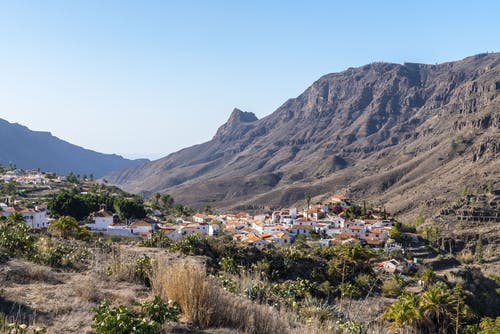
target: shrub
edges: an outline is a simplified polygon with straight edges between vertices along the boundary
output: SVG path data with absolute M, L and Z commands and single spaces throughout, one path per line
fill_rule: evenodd
M 151 266 L 152 268 L 151 258 L 145 254 L 140 256 L 136 253 L 123 251 L 120 247 L 112 247 L 110 256 L 107 262 L 107 266 L 106 271 L 108 276 L 111 276 L 117 280 L 146 284 L 149 288 L 150 284 Z
M 355 279 L 356 285 L 361 289 L 365 291 L 369 291 L 372 283 L 372 277 L 369 275 L 364 273 L 360 273 Z
M 48 230 L 57 234 L 64 238 L 72 237 L 79 239 L 85 239 L 89 237 L 89 232 L 85 228 L 78 225 L 78 221 L 74 218 L 70 216 L 63 216 L 53 221 L 49 226 Z
M 62 244 L 56 239 L 51 239 L 44 236 L 41 236 L 35 244 L 36 252 L 33 256 L 33 260 L 38 263 L 50 266 L 56 268 L 78 268 L 89 255 L 89 251 L 85 247 L 81 247 L 81 245 L 75 245 L 70 243 Z
M 152 285 L 155 292 L 164 299 L 169 299 L 177 302 L 186 320 L 203 329 L 211 327 L 222 327 L 231 328 L 249 333 L 274 333 L 287 332 L 288 325 L 280 316 L 277 311 L 265 306 L 254 303 L 244 298 L 231 295 L 218 286 L 214 278 L 207 277 L 204 267 L 191 259 L 190 261 L 178 262 L 168 266 L 162 261 L 157 261 L 153 271 Z
M 148 247 L 167 248 L 171 246 L 172 242 L 167 236 L 164 232 L 160 231 L 152 234 L 151 237 L 143 242 L 143 246 Z
M 141 309 L 143 313 L 148 314 L 151 319 L 152 320 L 162 324 L 167 320 L 172 321 L 178 321 L 179 315 L 179 309 L 178 305 L 174 302 L 170 301 L 167 303 L 163 302 L 159 296 L 155 296 L 152 301 L 144 301 L 141 305 Z
M 126 307 L 122 305 L 114 307 L 107 301 L 103 302 L 97 307 L 93 309 L 94 314 L 92 327 L 99 333 L 108 334 L 121 334 L 136 333 L 147 334 L 160 333 L 162 325 L 165 321 L 177 321 L 179 312 L 178 307 L 175 303 L 165 303 L 156 295 L 152 301 L 145 301 L 140 304 L 141 309 L 141 313 L 134 313 Z
M 95 329 L 97 333 L 110 334 L 122 334 L 137 333 L 152 334 L 159 333 L 161 327 L 159 323 L 152 320 L 148 320 L 145 318 L 140 319 L 126 307 L 122 305 L 114 308 L 107 300 L 97 307 L 93 309 L 94 314 L 92 328 Z
M 473 253 L 472 252 L 467 250 L 468 251 L 463 251 L 457 256 L 459 261 L 465 264 L 469 264 L 473 262 L 475 258 Z
M 382 285 L 382 292 L 385 296 L 394 298 L 398 296 L 400 294 L 402 290 L 402 286 L 400 282 L 399 282 L 395 279 L 391 278 L 384 281 Z
M 23 223 L 17 223 L 14 225 L 4 225 L 0 227 L 0 247 L 2 248 L 10 254 L 15 255 L 26 257 L 30 257 L 34 252 L 35 248 L 34 245 L 36 240 L 34 236 L 30 234 L 31 228 Z
M 135 266 L 135 279 L 143 283 L 147 286 L 149 287 L 150 285 L 150 278 L 149 278 L 151 270 L 151 259 L 148 255 L 143 255 L 136 259 Z
M 237 267 L 234 258 L 233 258 L 229 256 L 223 256 L 219 262 L 220 269 L 228 273 L 235 274 L 237 273 Z

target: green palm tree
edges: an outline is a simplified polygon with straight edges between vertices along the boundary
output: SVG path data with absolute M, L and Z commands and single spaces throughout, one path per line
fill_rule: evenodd
M 161 194 L 157 192 L 154 194 L 155 203 L 157 206 L 161 197 Z
M 14 212 L 8 216 L 7 221 L 7 225 L 15 225 L 19 223 L 23 223 L 25 222 L 24 218 L 21 214 L 17 212 Z
M 398 298 L 395 302 L 387 307 L 385 311 L 382 315 L 382 319 L 391 321 L 390 329 L 402 329 L 406 327 L 415 327 L 422 318 L 421 314 L 419 310 L 419 300 L 417 296 L 410 292 L 404 291 Z
M 311 197 L 312 199 L 311 195 L 306 195 L 305 198 L 307 205 L 307 209 L 310 210 L 310 207 Z
M 76 235 L 80 232 L 81 228 L 78 224 L 77 220 L 70 216 L 64 216 L 50 223 L 49 227 L 49 231 L 53 231 L 60 235 L 61 237 L 66 238 L 72 235 Z
M 433 270 L 429 268 L 425 270 L 421 273 L 420 278 L 424 283 L 424 287 L 426 288 L 430 285 L 435 282 L 437 276 Z
M 436 331 L 437 332 L 444 329 L 449 322 L 454 316 L 452 308 L 453 308 L 453 304 L 452 295 L 444 283 L 438 282 L 430 287 L 420 295 L 419 302 L 419 308 L 422 315 L 425 320 L 423 324 L 427 329 Z

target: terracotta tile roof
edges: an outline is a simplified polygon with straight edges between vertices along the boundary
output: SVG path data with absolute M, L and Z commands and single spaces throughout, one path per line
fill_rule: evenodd
M 151 227 L 152 224 L 143 220 L 139 220 L 135 221 L 131 224 L 130 223 L 130 227 Z
M 113 215 L 105 210 L 106 209 L 102 209 L 94 213 L 93 216 L 96 217 L 108 218 L 113 217 Z
M 314 228 L 313 227 L 309 225 L 293 225 L 292 227 L 296 229 L 310 230 Z

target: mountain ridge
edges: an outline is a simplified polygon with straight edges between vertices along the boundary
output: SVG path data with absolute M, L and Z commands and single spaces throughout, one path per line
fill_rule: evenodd
M 129 191 L 149 195 L 157 191 L 170 193 L 183 202 L 198 207 L 208 204 L 222 208 L 242 208 L 263 205 L 283 205 L 303 200 L 305 194 L 321 196 L 334 192 L 369 198 L 389 206 L 405 192 L 402 182 L 407 174 L 419 170 L 430 178 L 447 164 L 449 168 L 461 163 L 469 169 L 468 160 L 474 160 L 475 166 L 485 170 L 488 178 L 494 178 L 498 149 L 498 84 L 500 56 L 496 53 L 472 56 L 459 61 L 433 65 L 409 63 L 402 64 L 376 63 L 322 76 L 297 97 L 286 101 L 274 112 L 260 119 L 248 115 L 250 122 L 238 122 L 241 111 L 235 110 L 210 141 L 187 148 L 145 165 L 109 175 L 107 179 Z M 398 205 L 391 205 L 395 211 L 407 212 L 416 210 L 404 200 Z M 463 153 L 450 155 L 451 146 L 459 146 Z M 407 196 L 413 201 L 417 199 L 425 203 L 427 197 Z M 452 144 L 453 136 L 462 138 L 459 143 Z M 456 194 L 458 188 L 448 190 Z M 461 171 L 460 178 L 468 174 Z
M 35 169 L 39 168 L 46 171 L 56 172 L 65 175 L 70 171 L 76 174 L 87 175 L 93 174 L 96 178 L 104 175 L 114 170 L 121 169 L 145 163 L 149 161 L 148 159 L 142 159 L 130 160 L 116 154 L 107 154 L 101 153 L 72 144 L 53 135 L 47 131 L 34 131 L 23 125 L 16 123 L 11 123 L 6 120 L 0 118 L 0 164 L 6 165 L 14 162 L 18 168 L 27 169 Z

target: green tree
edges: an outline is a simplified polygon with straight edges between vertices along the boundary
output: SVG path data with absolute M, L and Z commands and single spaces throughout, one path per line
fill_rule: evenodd
M 131 200 L 123 198 L 119 198 L 114 201 L 114 209 L 121 219 L 128 219 L 135 218 L 140 219 L 146 217 L 146 211 L 144 207 L 143 203 L 138 200 Z
M 71 193 L 65 190 L 59 192 L 56 196 L 50 199 L 48 206 L 54 216 L 71 216 L 79 220 L 83 219 L 89 215 L 93 208 L 90 208 L 87 202 L 77 193 Z
M 482 263 L 483 261 L 483 246 L 481 237 L 480 235 L 476 243 L 475 252 L 475 258 L 478 263 Z
M 305 198 L 307 205 L 307 209 L 310 210 L 311 197 L 312 199 L 311 195 L 306 195 Z
M 161 198 L 162 205 L 164 210 L 169 210 L 173 207 L 174 203 L 174 198 L 168 194 L 164 194 Z
M 159 205 L 159 201 L 161 197 L 161 194 L 157 192 L 153 195 L 155 201 L 155 205 Z
M 403 238 L 400 228 L 399 229 L 396 225 L 392 227 L 389 232 L 389 237 L 395 241 L 398 242 L 402 242 Z
M 70 216 L 63 216 L 51 222 L 48 230 L 56 233 L 62 237 L 67 238 L 71 236 L 77 238 L 81 238 L 86 235 L 86 230 L 78 225 L 78 223 L 76 219 Z
M 437 276 L 433 270 L 429 268 L 427 269 L 426 269 L 420 274 L 420 278 L 424 283 L 426 288 L 436 281 Z
M 449 290 L 444 283 L 438 282 L 420 294 L 419 303 L 420 314 L 424 317 L 421 326 L 431 332 L 442 333 L 446 332 L 446 328 L 454 325 L 453 319 L 456 319 L 456 314 L 457 302 L 458 304 L 458 314 L 462 316 L 463 318 L 468 317 L 468 309 L 465 304 L 465 303 L 457 301 L 458 293 Z
M 204 213 L 208 215 L 214 214 L 213 213 L 213 211 L 210 205 L 206 205 L 203 210 Z
M 405 290 L 398 298 L 395 302 L 387 307 L 385 311 L 382 315 L 382 319 L 391 321 L 391 329 L 402 329 L 408 326 L 409 327 L 414 326 L 423 318 L 419 310 L 419 302 L 417 297 L 412 293 Z
M 12 226 L 17 224 L 19 223 L 23 223 L 25 222 L 24 218 L 21 214 L 17 212 L 14 212 L 8 216 L 6 222 L 7 224 Z
M 73 172 L 69 172 L 67 176 L 66 177 L 66 181 L 70 183 L 78 184 L 79 182 L 78 177 L 73 174 Z
M 483 334 L 500 333 L 500 316 L 499 316 L 494 319 L 488 317 L 482 318 L 479 324 L 479 328 L 481 331 L 477 333 L 479 334 Z

